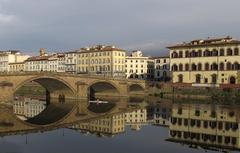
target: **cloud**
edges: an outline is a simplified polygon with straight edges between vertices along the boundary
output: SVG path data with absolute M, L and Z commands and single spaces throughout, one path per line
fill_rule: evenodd
M 43 0 L 39 1 L 29 0 L 0 0 L 0 49 L 19 49 L 25 51 L 29 50 L 37 52 L 41 46 L 50 50 L 64 50 L 73 49 L 98 44 L 111 44 L 124 49 L 133 50 L 137 49 L 142 50 L 148 54 L 154 51 L 158 53 L 170 44 L 195 39 L 230 35 L 234 37 L 240 38 L 239 26 L 240 22 L 238 18 L 240 1 L 238 0 L 231 0 L 231 2 L 224 0 L 204 0 L 200 1 L 194 0 L 170 0 L 166 1 L 156 0 L 100 0 Z
M 0 24 L 13 23 L 11 22 L 15 21 L 15 16 L 14 15 L 10 15 L 2 14 L 0 12 Z

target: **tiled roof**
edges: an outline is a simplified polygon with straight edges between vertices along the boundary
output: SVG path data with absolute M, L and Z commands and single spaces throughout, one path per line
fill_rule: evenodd
M 179 44 L 171 46 L 166 47 L 170 49 L 175 48 L 190 47 L 205 46 L 214 46 L 219 45 L 236 44 L 240 44 L 240 41 L 238 40 L 236 40 L 228 36 L 228 37 L 221 38 L 217 38 L 211 39 L 210 38 L 206 39 L 193 40 L 189 42 L 186 43 L 186 42 Z

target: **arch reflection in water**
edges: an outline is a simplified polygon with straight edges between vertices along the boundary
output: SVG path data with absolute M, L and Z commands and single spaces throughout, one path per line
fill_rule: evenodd
M 40 78 L 26 82 L 22 86 L 18 87 L 14 94 L 13 108 L 13 112 L 15 113 L 18 118 L 28 123 L 39 125 L 45 125 L 49 124 L 54 123 L 62 119 L 73 109 L 76 102 L 76 98 L 73 90 L 70 88 L 63 82 L 49 78 Z
M 119 93 L 119 92 L 116 86 L 110 83 L 106 82 L 96 82 L 89 86 L 88 91 L 88 110 L 95 113 L 106 113 L 112 110 L 120 100 Z

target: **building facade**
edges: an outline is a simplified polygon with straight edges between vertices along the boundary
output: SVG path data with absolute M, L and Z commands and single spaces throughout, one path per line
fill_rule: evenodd
M 9 68 L 8 67 L 9 72 L 21 72 L 25 71 L 25 62 L 19 62 L 17 63 L 10 63 L 8 64 Z
M 154 78 L 154 60 L 148 57 L 144 56 L 143 57 L 142 51 L 133 51 L 130 56 L 127 56 L 125 62 L 125 68 L 126 78 L 135 79 L 153 80 Z
M 38 72 L 42 71 L 57 72 L 63 72 L 65 71 L 65 67 L 64 62 L 65 62 L 64 55 L 62 54 L 53 54 L 47 55 L 49 54 L 45 53 L 45 49 L 40 49 L 40 55 L 38 56 L 29 57 L 25 62 L 25 71 L 28 72 Z
M 156 57 L 152 58 L 154 59 L 154 80 L 157 81 L 170 81 L 171 79 L 170 64 L 170 58 L 166 56 L 162 56 L 164 57 Z
M 68 52 L 64 53 L 65 55 L 65 72 L 68 73 L 77 73 L 77 51 L 71 51 L 73 52 Z
M 240 47 L 240 41 L 234 39 L 230 37 L 225 37 L 227 38 L 223 38 L 200 40 L 194 40 L 188 43 L 184 43 L 168 47 L 170 50 L 170 64 L 173 77 L 172 79 L 174 84 L 175 83 L 179 82 L 182 83 L 208 84 L 234 84 L 239 83 L 236 78 L 237 78 L 237 73 L 240 69 L 239 61 L 240 55 L 239 51 Z
M 23 62 L 28 58 L 30 57 L 27 55 L 23 55 L 19 52 L 21 51 L 17 51 L 11 50 L 13 51 L 9 50 L 11 51 L 0 51 L 0 72 L 8 72 L 13 69 L 17 71 L 18 70 L 23 70 L 20 68 L 21 66 L 20 64 L 16 64 L 16 66 L 14 66 L 10 67 L 10 64 L 15 63 L 21 63 Z
M 77 72 L 82 74 L 102 75 L 106 76 L 119 77 L 124 77 L 125 75 L 125 58 L 126 54 L 124 50 L 117 48 L 114 46 L 105 46 L 100 45 L 89 48 L 83 48 L 78 51 Z

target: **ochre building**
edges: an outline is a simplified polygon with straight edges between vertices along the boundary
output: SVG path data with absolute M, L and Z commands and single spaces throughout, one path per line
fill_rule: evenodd
M 235 84 L 239 83 L 237 76 L 238 72 L 240 69 L 239 61 L 240 59 L 239 47 L 240 49 L 240 41 L 234 39 L 230 37 L 226 37 L 224 38 L 211 39 L 201 40 L 194 40 L 190 42 L 169 46 L 168 49 L 170 49 L 170 64 L 172 73 L 172 77 L 173 83 L 191 83 L 200 85 L 203 84 L 209 85 L 210 84 L 214 85 L 223 84 Z

